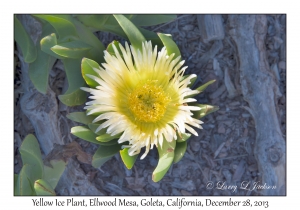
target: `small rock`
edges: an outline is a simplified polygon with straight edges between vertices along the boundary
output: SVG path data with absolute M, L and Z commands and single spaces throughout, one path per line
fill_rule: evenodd
M 247 113 L 243 113 L 242 116 L 243 118 L 247 118 L 251 117 L 251 115 Z
M 200 145 L 199 141 L 196 141 L 194 140 L 190 142 L 191 147 L 192 151 L 197 152 L 200 150 Z
M 239 101 L 235 101 L 230 103 L 229 102 L 228 106 L 233 107 L 240 106 L 240 102 Z
M 224 84 L 220 86 L 215 92 L 210 95 L 210 98 L 213 99 L 217 98 L 222 95 L 222 93 L 226 90 L 226 86 Z
M 89 171 L 87 174 L 88 180 L 91 182 L 94 180 L 95 176 L 97 173 L 97 171 Z
M 182 195 L 176 188 L 172 188 L 172 195 L 177 196 L 181 196 Z
M 191 180 L 186 180 L 188 181 L 175 182 L 171 183 L 172 187 L 185 190 L 190 191 L 192 191 L 196 189 L 194 182 Z
M 240 181 L 243 174 L 244 174 L 245 170 L 245 161 L 243 160 L 241 160 L 238 165 L 236 169 L 232 178 L 233 181 Z
M 212 70 L 213 68 L 213 64 L 212 63 L 208 63 L 206 66 L 207 71 L 208 70 Z
M 184 196 L 191 196 L 194 195 L 189 192 L 184 190 L 181 190 L 181 194 Z
M 216 118 L 217 122 L 218 121 L 224 120 L 228 117 L 224 114 L 220 114 L 222 115 L 218 115 Z
M 229 128 L 227 129 L 225 134 L 227 135 L 231 133 L 232 130 Z
M 220 67 L 218 60 L 215 58 L 213 60 L 213 69 L 215 72 L 217 76 L 218 74 L 219 78 L 223 78 L 224 75 L 223 72 Z
M 228 126 L 231 126 L 233 122 L 233 120 L 226 120 L 222 122 L 224 123 L 224 124 Z
M 172 177 L 176 178 L 177 176 L 179 178 L 181 176 L 181 172 L 180 167 L 174 167 L 172 171 Z
M 228 153 L 226 152 L 221 152 L 223 153 L 219 153 L 218 157 L 221 158 L 227 157 L 228 155 Z
M 149 183 L 155 188 L 159 189 L 160 188 L 160 184 L 155 182 L 154 183 L 150 174 L 148 177 L 148 183 Z
M 231 145 L 233 141 L 233 139 L 231 138 L 227 140 L 225 144 L 225 145 L 228 149 Z
M 235 97 L 237 94 L 237 92 L 232 81 L 231 80 L 228 68 L 226 66 L 225 68 L 224 77 L 224 81 L 227 91 L 229 95 L 228 97 L 230 98 L 230 99 Z
M 218 133 L 224 134 L 226 130 L 225 129 L 224 125 L 221 123 L 220 125 L 219 123 L 218 129 Z
M 165 194 L 164 193 L 162 189 L 159 189 L 158 194 L 159 195 L 161 196 Z
M 250 172 L 251 172 L 259 170 L 258 169 L 258 167 L 256 163 L 255 163 L 251 165 L 247 168 Z
M 228 94 L 227 92 L 224 92 L 220 97 L 221 100 L 225 100 L 225 98 L 226 98 Z M 230 99 L 231 97 L 232 96 L 228 96 Z
M 189 24 L 190 25 L 186 25 L 181 29 L 187 31 L 192 31 L 194 28 L 194 26 Z
M 150 165 L 154 167 L 158 166 L 157 165 L 157 161 L 158 162 L 155 158 L 151 157 L 150 160 Z

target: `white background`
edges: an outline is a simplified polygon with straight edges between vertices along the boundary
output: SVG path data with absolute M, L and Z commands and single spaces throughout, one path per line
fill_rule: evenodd
M 109 0 L 85 1 L 39 0 L 27 0 L 23 1 L 2 1 L 0 9 L 1 13 L 1 30 L 0 34 L 1 46 L 0 50 L 1 58 L 0 72 L 1 74 L 0 80 L 1 102 L 0 108 L 1 112 L 0 125 L 1 132 L 0 143 L 0 170 L 1 174 L 0 179 L 0 201 L 1 209 L 28 209 L 26 208 L 34 209 L 32 199 L 36 199 L 36 197 L 13 197 L 13 176 L 14 156 L 13 148 L 14 144 L 13 133 L 14 120 L 13 113 L 13 80 L 14 57 L 13 14 L 18 13 L 24 13 L 28 14 L 37 13 L 68 13 L 72 14 L 85 13 L 150 13 L 195 14 L 204 13 L 209 14 L 213 13 L 226 14 L 230 13 L 239 14 L 245 13 L 258 14 L 256 13 L 265 14 L 283 13 L 287 14 L 287 128 L 287 196 L 273 197 L 233 197 L 232 200 L 241 200 L 251 199 L 252 203 L 255 200 L 269 201 L 269 209 L 286 208 L 299 206 L 299 153 L 299 125 L 297 121 L 299 114 L 300 69 L 299 46 L 300 16 L 295 1 L 283 1 L 257 0 L 247 1 L 237 0 L 231 1 L 219 0 L 207 1 L 195 0 L 173 1 L 167 0 L 133 1 Z M 44 197 L 44 200 L 65 200 L 71 197 Z M 230 197 L 208 197 L 209 199 L 227 201 Z M 198 200 L 205 201 L 206 197 L 187 197 L 188 200 Z M 121 197 L 139 202 L 143 197 Z M 85 199 L 87 202 L 91 197 L 76 197 L 73 199 L 80 200 Z M 154 197 L 164 201 L 173 197 Z M 84 207 L 63 207 L 70 209 L 87 209 Z M 177 207 L 166 207 L 161 209 L 179 209 Z M 214 207 L 214 209 L 224 208 L 229 209 L 234 207 Z M 108 208 L 99 207 L 89 207 L 95 209 L 106 209 Z M 160 209 L 158 207 L 145 207 L 148 209 Z M 192 207 L 193 209 L 202 209 L 199 207 Z M 190 207 L 184 207 L 181 209 L 190 209 Z M 99 197 L 99 199 L 106 199 L 106 197 Z M 135 207 L 129 207 L 128 209 L 135 209 Z M 234 209 L 241 209 L 240 206 Z M 111 196 L 107 199 L 113 199 Z M 251 209 L 259 209 L 252 207 Z

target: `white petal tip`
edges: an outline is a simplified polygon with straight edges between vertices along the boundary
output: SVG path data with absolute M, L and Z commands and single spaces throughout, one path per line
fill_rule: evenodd
M 147 155 L 145 152 L 141 157 L 140 160 L 143 160 Z

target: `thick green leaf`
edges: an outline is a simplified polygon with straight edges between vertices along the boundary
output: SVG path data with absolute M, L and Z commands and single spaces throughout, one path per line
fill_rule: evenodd
M 185 141 L 183 142 L 177 142 L 176 145 L 174 156 L 173 164 L 174 163 L 176 163 L 180 161 L 184 155 L 186 151 L 187 147 L 187 142 Z
M 22 144 L 19 150 L 20 152 L 23 164 L 24 165 L 30 165 L 31 167 L 32 181 L 34 181 L 43 177 L 43 163 L 41 153 L 38 142 L 34 135 L 30 134 L 28 135 L 27 135 Z
M 217 80 L 211 80 L 206 83 L 202 85 L 197 88 L 195 89 L 201 92 L 200 93 L 202 93 L 208 86 L 216 81 Z M 186 96 L 187 97 L 193 97 L 199 94 L 199 93 L 196 94 L 194 94 Z
M 23 196 L 24 195 L 32 195 L 34 194 L 33 189 L 33 183 L 31 183 L 30 178 L 31 174 L 31 170 L 32 166 L 27 164 L 25 165 L 23 165 L 23 166 L 18 177 L 17 187 L 18 185 L 19 187 L 19 195 Z
M 14 194 L 15 196 L 20 195 L 18 182 L 19 176 L 18 174 L 14 174 Z
M 97 128 L 102 124 L 98 122 L 96 123 L 89 123 L 88 125 L 89 129 L 99 136 L 100 135 L 106 134 L 107 129 L 104 128 L 100 130 L 97 132 L 96 133 Z M 99 122 L 104 122 L 105 120 L 101 121 Z
M 32 15 L 34 16 L 42 19 L 45 20 L 51 24 L 55 29 L 58 35 L 59 42 L 67 42 L 73 40 L 78 40 L 78 37 L 75 26 L 74 25 L 69 19 L 71 18 L 70 15 Z
M 191 134 L 187 133 L 177 133 L 178 135 L 178 139 L 175 141 L 180 142 L 184 142 L 190 138 L 191 136 Z
M 197 80 L 197 76 L 195 77 L 193 77 L 190 81 L 190 85 L 189 83 L 188 87 L 192 87 L 196 81 Z
M 34 62 L 29 65 L 29 75 L 30 79 L 35 87 L 38 91 L 46 95 L 48 84 L 49 73 L 53 66 L 56 60 L 57 59 L 53 57 L 46 53 L 45 53 L 39 49 L 38 48 L 37 58 Z
M 126 14 L 128 15 L 123 15 L 126 17 L 136 25 L 139 26 L 148 26 L 157 25 L 163 23 L 169 22 L 175 19 L 176 19 L 176 15 L 161 15 L 157 14 L 153 15 L 144 14 L 146 15 L 140 14 L 142 15 Z M 116 23 L 115 21 L 111 19 L 111 15 L 77 15 L 76 17 L 82 22 L 86 25 L 91 27 L 100 29 L 100 28 L 105 26 L 106 25 L 115 25 Z
M 163 43 L 163 44 L 166 48 L 168 55 L 170 55 L 174 53 L 175 53 L 174 59 L 175 58 L 176 58 L 181 55 L 180 51 L 177 45 L 172 39 L 171 35 L 164 34 L 160 33 L 158 33 L 159 38 L 160 38 Z
M 37 58 L 34 62 L 29 65 L 29 76 L 33 84 L 38 91 L 44 94 L 46 94 L 48 85 L 48 82 L 49 72 L 52 68 L 56 60 L 56 58 L 42 51 L 40 46 L 37 46 Z M 47 35 L 52 33 L 55 29 L 49 24 L 47 23 L 43 25 L 43 29 L 41 37 L 43 37 Z
M 97 128 L 102 124 L 97 124 L 92 123 L 88 124 L 89 129 L 97 135 L 96 139 L 97 141 L 105 143 L 100 145 L 110 146 L 109 145 L 117 144 L 117 139 L 116 141 L 112 141 L 112 140 L 120 138 L 121 134 L 119 134 L 112 136 L 111 135 L 107 133 L 107 128 L 104 128 L 96 132 Z
M 88 141 L 92 143 L 99 144 L 99 143 L 96 139 L 97 135 L 93 132 L 86 126 L 76 126 L 71 128 L 71 133 L 76 136 L 84 140 Z
M 217 80 L 211 80 L 206 83 L 202 85 L 195 89 L 201 92 L 203 92 L 208 86 L 216 81 Z
M 123 30 L 118 23 L 113 15 L 78 15 L 77 18 L 87 26 L 97 29 L 93 31 L 104 31 L 109 32 L 115 34 L 124 38 L 128 38 L 127 37 Z M 134 16 L 135 15 L 124 15 L 125 17 L 130 18 Z
M 128 153 L 129 148 L 125 148 L 121 150 L 120 151 L 120 155 L 124 164 L 125 165 L 127 169 L 131 169 L 133 166 L 138 156 L 139 155 L 130 156 Z
M 84 42 L 80 40 L 76 40 L 76 41 L 61 43 L 52 47 L 51 50 L 55 53 L 61 56 L 68 58 L 78 59 L 82 59 L 85 55 L 86 56 L 89 50 L 93 48 L 92 47 Z
M 96 132 L 97 128 L 101 125 L 99 124 L 91 123 L 87 125 L 93 133 L 94 132 L 97 136 L 96 139 L 99 143 L 98 144 L 105 146 L 109 146 L 111 145 L 118 144 L 118 139 L 121 135 L 120 134 L 112 136 L 109 134 L 107 134 L 107 128 L 104 128 Z
M 116 56 L 116 54 L 114 50 L 112 45 L 116 45 L 115 46 L 117 49 L 122 58 L 123 58 L 122 52 L 121 51 L 119 45 L 120 44 L 119 41 L 115 41 L 115 40 L 109 44 L 106 50 L 110 55 L 112 55 Z
M 102 30 L 101 29 L 105 24 L 110 16 L 113 16 L 111 15 L 77 15 L 76 18 L 81 21 L 81 22 L 87 26 L 89 26 L 98 29 Z
M 120 26 L 116 20 L 113 15 L 77 15 L 76 18 L 78 18 L 84 25 L 97 29 L 93 31 L 99 31 L 97 30 L 113 33 L 124 38 L 128 38 L 127 37 L 123 30 Z M 160 23 L 168 22 L 176 18 L 176 15 L 132 15 L 128 14 L 130 15 L 123 15 L 135 25 L 137 26 L 146 25 L 156 25 Z M 151 40 L 153 45 L 157 45 L 161 48 L 162 47 L 162 43 L 156 33 L 142 28 L 141 27 L 137 27 L 143 35 L 144 36 L 146 40 Z M 150 19 L 147 18 L 149 17 Z
M 125 33 L 122 28 L 118 25 L 108 25 L 106 24 L 99 30 L 109 32 L 117 35 L 123 38 L 127 39 L 127 37 Z M 111 17 L 115 19 L 113 16 Z
M 80 138 L 89 142 L 104 146 L 108 146 L 113 145 L 118 143 L 116 137 L 112 138 L 116 140 L 114 140 L 110 139 L 109 142 L 102 141 L 104 142 L 102 142 L 95 139 L 99 136 L 92 131 L 86 126 L 76 126 L 71 128 L 71 133 L 76 136 Z M 101 137 L 100 140 L 102 140 Z M 105 133 L 104 135 L 106 135 Z
M 59 180 L 65 169 L 67 163 L 61 160 L 51 160 L 50 163 L 52 167 L 44 166 L 44 175 L 43 179 L 47 181 L 54 190 Z
M 65 94 L 68 94 L 73 92 L 81 87 L 83 87 L 84 83 L 84 81 L 81 75 L 80 66 L 81 60 L 68 59 L 64 59 L 63 62 L 65 71 L 67 75 L 69 87 Z
M 104 31 L 109 32 L 115 34 L 124 38 L 127 38 L 125 33 L 116 20 L 113 15 L 77 15 L 76 18 L 80 20 L 84 25 L 92 28 L 94 32 L 97 31 Z
M 178 16 L 174 15 L 170 15 L 152 14 L 139 14 L 141 15 L 136 15 L 129 19 L 133 22 L 132 23 L 138 26 L 151 26 L 160 24 L 172 21 Z
M 64 69 L 66 73 L 69 86 L 68 89 L 64 95 L 60 95 L 59 98 L 62 102 L 68 106 L 72 106 L 79 105 L 83 104 L 86 100 L 86 93 L 79 88 L 85 86 L 85 83 L 81 75 L 80 66 L 81 61 L 76 59 L 65 59 L 63 60 L 62 60 L 64 65 Z
M 104 146 L 110 146 L 118 144 L 119 137 L 117 138 L 115 138 L 108 141 L 107 142 L 103 141 L 104 142 L 98 141 L 99 143 L 97 144 Z
M 100 67 L 98 63 L 90 59 L 84 58 L 83 57 L 81 64 L 81 68 L 82 76 L 87 84 L 92 88 L 95 88 L 100 85 L 94 80 L 87 76 L 87 74 L 99 77 L 99 75 L 93 70 L 95 69 L 99 69 L 100 71 Z
M 51 49 L 53 46 L 57 45 L 57 38 L 55 33 L 53 33 L 49 35 L 44 37 L 45 38 L 42 38 L 40 42 L 41 48 L 42 51 L 56 58 L 60 59 L 64 59 L 65 57 L 59 55 L 53 52 Z
M 38 180 L 36 180 L 34 184 L 34 188 L 36 193 L 36 195 L 41 196 L 52 196 L 56 195 L 54 190 L 51 186 L 46 180 L 40 179 Z
M 87 125 L 93 121 L 95 117 L 94 116 L 86 115 L 86 112 L 72 112 L 74 113 L 69 113 L 66 117 L 71 120 L 77 122 Z
M 163 44 L 161 40 L 157 34 L 157 33 L 150 31 L 140 27 L 137 27 L 143 35 L 144 36 L 146 40 L 151 40 L 152 44 L 152 46 L 158 45 L 157 46 L 158 48 L 162 48 L 163 46 Z
M 134 24 L 124 16 L 122 15 L 114 15 L 114 16 L 125 33 L 130 41 L 132 46 L 136 49 L 138 49 L 142 50 L 142 42 L 145 42 L 146 40 L 142 34 Z
M 176 141 L 168 142 L 164 139 L 163 143 L 162 148 L 159 146 L 157 147 L 159 155 L 159 159 L 158 164 L 153 173 L 152 178 L 153 181 L 156 182 L 160 181 L 162 179 L 169 169 L 173 162 L 174 156 L 174 152 L 176 145 Z
M 101 135 L 96 137 L 96 140 L 101 142 L 105 142 L 107 143 L 112 141 L 110 140 L 119 139 L 121 136 L 121 134 L 119 134 L 112 136 L 111 135 L 106 133 L 106 134 Z
M 102 120 L 96 123 L 92 123 L 88 124 L 88 126 L 91 130 L 92 131 L 96 134 L 98 135 L 96 136 L 104 135 L 102 134 L 107 134 L 107 128 L 103 128 L 100 130 L 96 132 L 96 131 L 100 125 L 106 121 L 107 120 Z
M 68 106 L 74 106 L 83 104 L 86 100 L 86 93 L 83 91 L 79 89 L 78 89 L 73 92 L 69 94 L 59 95 L 58 97 L 60 101 L 64 104 Z
M 94 60 L 99 63 L 103 63 L 104 61 L 104 52 L 105 48 L 101 41 L 85 26 L 81 23 L 80 22 L 73 18 L 72 21 L 76 27 L 77 33 L 79 36 L 80 40 L 86 43 L 91 46 L 92 46 L 92 49 L 87 53 L 86 57 L 90 58 L 90 59 Z
M 193 104 L 193 106 L 197 106 L 201 108 L 199 111 L 193 111 L 193 118 L 198 119 L 203 117 L 209 114 L 218 110 L 219 110 L 219 107 L 218 106 L 214 106 L 206 104 Z
M 118 153 L 121 148 L 121 145 L 119 144 L 115 144 L 117 145 L 107 146 L 102 146 L 100 145 L 98 149 L 93 156 L 92 162 L 92 166 L 96 168 L 98 168 L 100 167 L 111 158 L 116 154 Z
M 17 43 L 20 47 L 22 51 L 23 56 L 26 63 L 31 63 L 36 59 L 37 55 L 37 51 L 35 46 L 32 40 L 29 36 L 20 22 L 16 16 L 14 16 L 14 38 Z

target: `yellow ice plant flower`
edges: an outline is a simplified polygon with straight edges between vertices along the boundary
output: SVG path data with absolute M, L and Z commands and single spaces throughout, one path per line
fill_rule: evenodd
M 102 64 L 103 68 L 93 70 L 98 74 L 98 76 L 86 75 L 100 84 L 95 89 L 89 88 L 81 88 L 94 96 L 88 97 L 94 100 L 87 102 L 85 109 L 89 110 L 88 114 L 102 112 L 99 116 L 94 119 L 93 123 L 102 121 L 96 132 L 107 127 L 107 133 L 111 135 L 122 134 L 118 141 L 120 143 L 128 141 L 130 144 L 124 147 L 129 147 L 128 153 L 132 156 L 140 153 L 141 148 L 146 147 L 146 150 L 140 159 L 143 159 L 154 145 L 158 146 L 162 146 L 164 139 L 170 142 L 177 139 L 177 132 L 180 134 L 188 131 L 197 136 L 197 132 L 190 126 L 201 128 L 201 121 L 192 117 L 192 111 L 201 109 L 195 106 L 189 106 L 187 103 L 196 101 L 196 99 L 187 97 L 199 93 L 197 90 L 191 90 L 188 86 L 192 78 L 196 77 L 195 73 L 186 78 L 182 77 L 187 67 L 182 67 L 185 61 L 180 61 L 180 56 L 174 59 L 174 54 L 168 56 L 165 46 L 160 52 L 157 52 L 157 46 L 153 50 L 151 41 L 142 43 L 142 52 L 125 43 L 125 49 L 121 44 L 119 45 L 122 55 L 113 44 L 113 47 L 115 55 L 110 55 L 106 50 L 104 56 L 106 63 Z

